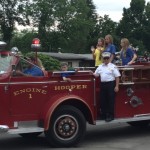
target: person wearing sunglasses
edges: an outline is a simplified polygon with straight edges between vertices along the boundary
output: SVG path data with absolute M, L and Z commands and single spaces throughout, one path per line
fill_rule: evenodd
M 121 76 L 119 71 L 117 67 L 117 66 L 110 62 L 111 53 L 107 52 L 103 52 L 102 54 L 103 62 L 95 71 L 93 75 L 96 77 L 100 77 L 100 82 L 101 80 L 100 87 L 100 105 L 101 119 L 103 119 L 107 122 L 112 121 L 114 118 L 114 112 L 115 96 L 117 91 L 118 93 L 119 89 L 119 77 Z

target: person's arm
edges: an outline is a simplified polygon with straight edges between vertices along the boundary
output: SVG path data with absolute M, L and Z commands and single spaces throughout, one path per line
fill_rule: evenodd
M 96 57 L 95 56 L 95 50 L 94 51 L 93 49 L 92 54 L 94 61 Z
M 95 78 L 96 77 L 99 77 L 100 75 L 98 72 L 98 67 L 93 74 Z
M 111 50 L 111 56 L 109 60 L 110 60 L 111 63 L 114 59 L 115 57 L 116 48 L 115 45 L 111 44 L 110 48 Z
M 117 92 L 119 91 L 119 77 L 117 77 L 115 78 L 116 84 L 114 91 Z
M 16 75 L 19 76 L 31 76 L 31 75 L 23 73 L 22 71 L 18 70 L 16 70 Z
M 115 54 L 111 54 L 111 56 L 109 60 L 109 62 L 112 62 L 114 60 Z
M 99 77 L 101 75 L 94 73 L 92 74 L 96 77 Z
M 62 77 L 64 81 L 68 81 L 71 82 L 71 78 L 63 77 Z
M 136 61 L 137 56 L 134 52 L 132 60 L 129 62 L 128 61 L 128 65 L 132 65 L 130 64 L 134 63 L 135 59 Z
M 95 50 L 94 46 L 91 46 L 91 50 L 94 61 L 95 59 Z

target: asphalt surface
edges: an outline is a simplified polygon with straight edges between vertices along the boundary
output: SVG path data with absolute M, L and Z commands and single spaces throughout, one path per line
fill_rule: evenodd
M 150 126 L 146 128 L 138 128 L 132 127 L 127 124 L 123 123 L 125 124 L 110 124 L 99 126 L 88 125 L 86 135 L 84 139 L 80 144 L 75 147 L 69 148 L 52 148 L 47 142 L 44 136 L 44 134 L 40 135 L 39 137 L 34 139 L 30 139 L 22 138 L 21 136 L 17 135 L 12 135 L 0 134 L 0 150 L 10 150 L 8 149 L 15 150 L 27 150 L 25 149 L 32 150 L 59 150 L 67 150 L 65 149 L 74 150 L 150 150 Z

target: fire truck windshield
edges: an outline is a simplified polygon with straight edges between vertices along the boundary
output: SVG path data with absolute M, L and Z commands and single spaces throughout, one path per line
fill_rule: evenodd
M 0 53 L 0 74 L 8 73 L 7 72 L 7 71 L 10 66 L 11 60 L 12 58 L 13 57 L 8 54 L 6 54 Z

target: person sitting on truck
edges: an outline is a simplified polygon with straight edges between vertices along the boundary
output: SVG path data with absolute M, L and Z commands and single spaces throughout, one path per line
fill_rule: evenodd
M 114 118 L 114 113 L 115 95 L 117 91 L 118 93 L 119 89 L 119 81 L 120 73 L 117 67 L 112 62 L 111 64 L 109 60 L 111 56 L 111 53 L 107 52 L 103 52 L 102 54 L 103 60 L 103 64 L 99 65 L 100 66 L 96 69 L 94 74 L 92 74 L 96 77 L 100 76 L 100 82 L 101 80 L 100 89 L 100 100 L 101 106 L 100 104 L 101 110 L 101 119 L 103 119 L 107 122 L 112 121 Z
M 36 64 L 36 59 L 32 56 L 28 57 L 26 59 L 29 63 L 28 62 L 28 67 L 22 72 L 19 70 L 16 71 L 17 76 L 18 74 L 24 76 L 44 76 L 43 72 Z
M 69 78 L 69 76 L 74 74 L 75 72 L 75 70 L 71 70 L 71 72 L 69 72 L 70 70 L 68 68 L 68 63 L 64 62 L 62 62 L 61 65 L 61 71 L 63 71 L 61 74 L 61 76 L 64 81 L 68 81 L 71 82 L 71 78 Z M 67 73 L 67 71 L 68 71 L 68 72 Z

